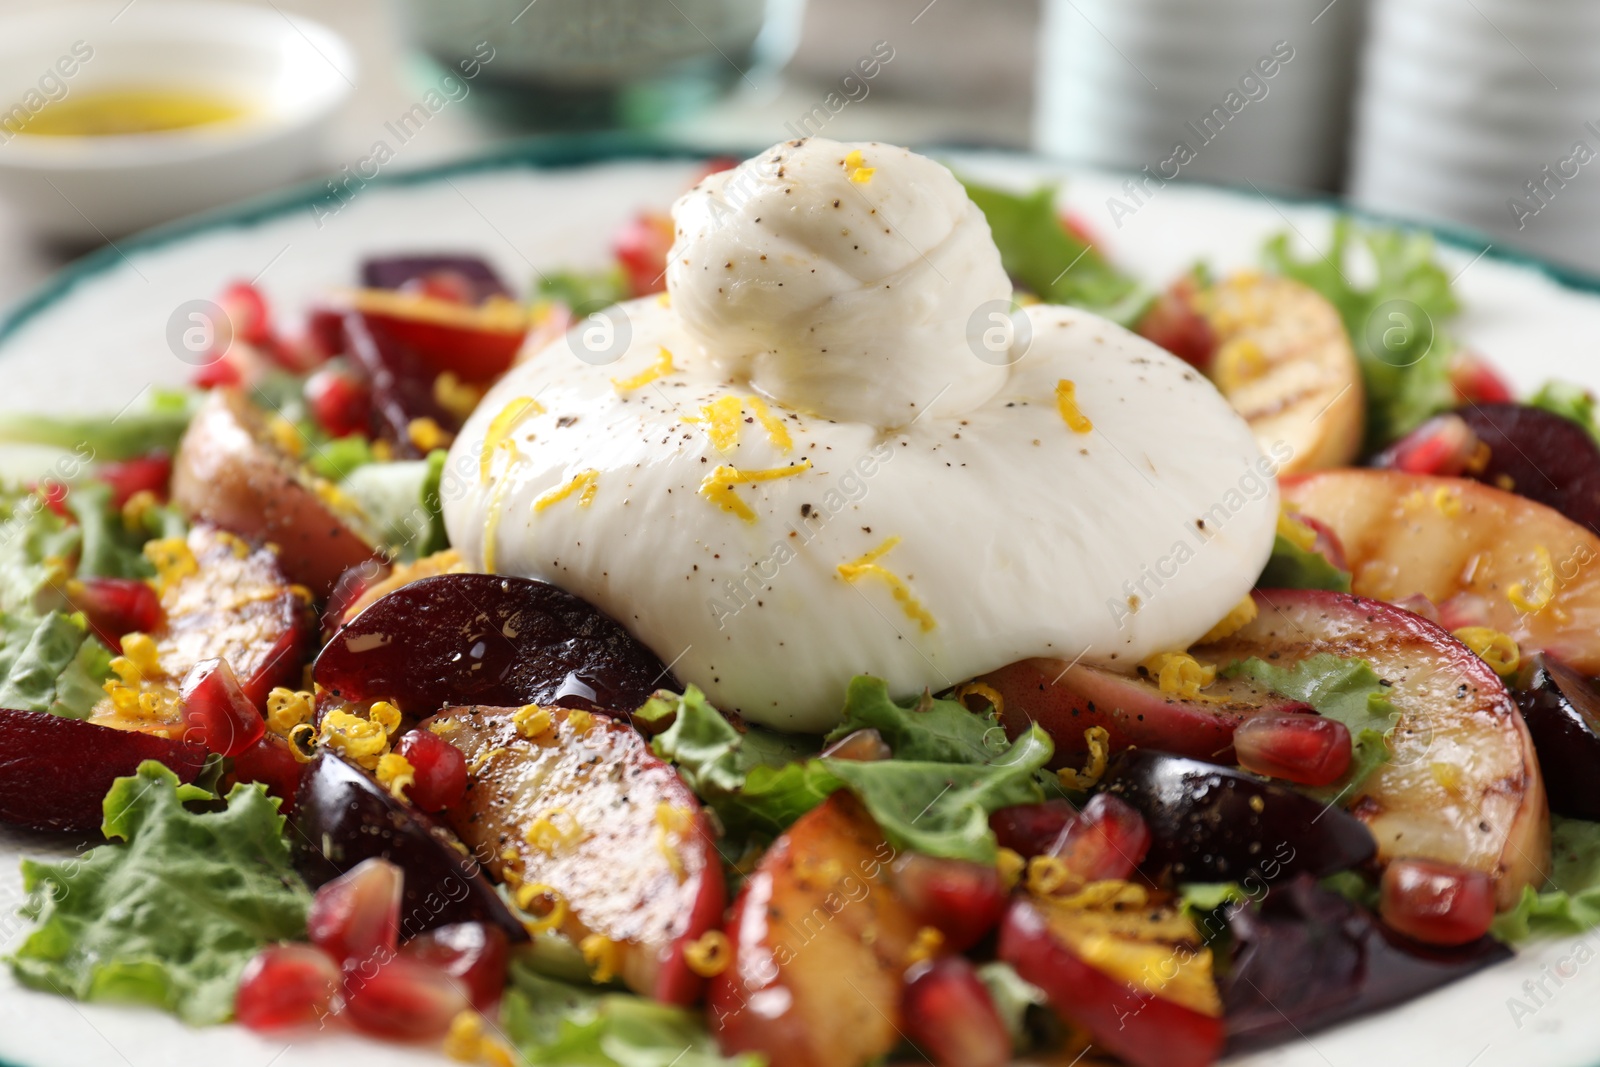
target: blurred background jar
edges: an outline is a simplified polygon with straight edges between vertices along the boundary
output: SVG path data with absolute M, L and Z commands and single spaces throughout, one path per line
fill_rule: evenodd
M 702 108 L 751 78 L 751 72 L 778 68 L 788 59 L 797 39 L 804 0 L 450 0 L 396 0 L 403 35 L 441 67 L 453 70 L 483 42 L 492 42 L 494 56 L 481 73 L 482 104 L 497 117 L 529 130 L 646 128 Z
M 1349 97 L 1366 0 L 1043 0 L 1035 117 L 1035 145 L 1041 152 L 1077 162 L 1137 171 L 1146 166 L 1163 178 L 1185 177 L 1290 189 L 1337 189 L 1342 172 Z

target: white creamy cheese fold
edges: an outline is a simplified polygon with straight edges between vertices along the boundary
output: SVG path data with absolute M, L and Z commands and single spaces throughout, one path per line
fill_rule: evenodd
M 940 690 L 1023 657 L 1051 656 L 1128 669 L 1151 653 L 1187 647 L 1247 593 L 1272 547 L 1277 488 L 1248 428 L 1200 374 L 1148 342 L 1087 312 L 1041 304 L 1025 311 L 1032 338 L 1002 359 L 967 342 L 973 311 L 1010 295 L 986 223 L 947 170 L 901 149 L 813 140 L 786 144 L 689 192 L 679 203 L 667 303 L 649 298 L 624 305 L 632 341 L 616 363 L 591 366 L 560 341 L 511 370 L 473 414 L 452 450 L 444 514 L 452 541 L 473 565 L 554 582 L 615 616 L 717 705 L 773 727 L 822 731 L 837 723 L 846 682 L 858 672 L 886 677 L 894 693 Z

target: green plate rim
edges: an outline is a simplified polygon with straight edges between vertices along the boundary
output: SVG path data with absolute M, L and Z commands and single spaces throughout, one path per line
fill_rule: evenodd
M 760 150 L 689 144 L 630 132 L 533 137 L 519 140 L 439 164 L 393 173 L 381 173 L 367 183 L 385 188 L 427 184 L 453 175 L 516 169 L 557 170 L 629 160 L 694 160 L 729 154 L 741 158 Z M 94 251 L 67 265 L 0 314 L 0 346 L 4 346 L 27 323 L 67 295 L 81 283 L 118 265 L 131 253 L 159 248 L 211 230 L 254 225 L 331 199 L 326 177 L 154 228 Z M 1268 203 L 1320 207 L 1371 224 L 1430 234 L 1439 244 L 1533 271 L 1572 291 L 1600 295 L 1600 275 L 1562 266 L 1532 254 L 1501 247 L 1494 238 L 1466 226 L 1422 222 L 1362 209 L 1329 194 L 1262 190 L 1255 187 L 1196 181 L 1187 184 Z M 951 152 L 1002 157 L 1028 154 L 1007 150 L 946 145 L 923 148 L 931 153 Z M 1080 170 L 1120 177 L 1130 173 L 1112 168 L 1076 166 Z

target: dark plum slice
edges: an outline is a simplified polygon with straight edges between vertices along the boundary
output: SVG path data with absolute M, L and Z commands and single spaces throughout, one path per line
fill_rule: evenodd
M 1557 414 L 1527 405 L 1510 403 L 1467 406 L 1455 412 L 1488 450 L 1487 462 L 1480 471 L 1469 465 L 1464 475 L 1511 491 L 1557 510 L 1569 519 L 1600 534 L 1600 449 L 1584 427 Z
M 361 282 L 364 287 L 397 290 L 411 282 L 424 281 L 431 275 L 454 275 L 469 283 L 471 304 L 480 304 L 491 296 L 511 297 L 511 292 L 494 268 L 481 257 L 461 254 L 426 254 L 376 257 L 365 260 L 361 267 Z
M 1375 1010 L 1396 1005 L 1510 957 L 1511 949 L 1488 937 L 1454 948 L 1427 947 L 1386 929 L 1366 910 L 1319 886 L 1306 875 L 1275 888 L 1260 904 L 1237 907 L 1229 916 L 1229 928 L 1234 940 L 1233 961 L 1219 985 L 1226 1011 L 1230 1051 L 1261 1047 Z
M 133 775 L 141 762 L 149 758 L 165 764 L 184 782 L 194 781 L 209 752 L 203 747 L 149 733 L 120 730 L 41 712 L 0 709 L 0 821 L 39 830 L 94 831 L 102 825 L 104 797 L 117 777 Z
M 371 390 L 374 428 L 381 437 L 391 442 L 399 456 L 412 459 L 419 454 L 410 437 L 409 429 L 413 419 L 430 418 L 441 428 L 453 434 L 461 428 L 461 418 L 445 409 L 435 396 L 434 384 L 439 374 L 428 358 L 404 340 L 392 322 L 360 311 L 350 311 L 344 317 L 344 332 L 347 352 L 368 383 Z
M 1346 812 L 1293 790 L 1233 769 L 1150 750 L 1134 749 L 1115 757 L 1101 782 L 1104 790 L 1122 798 L 1143 814 L 1153 839 L 1143 867 L 1154 876 L 1169 873 L 1179 881 L 1201 882 L 1257 880 L 1270 883 L 1303 871 L 1319 877 L 1366 863 L 1376 855 L 1376 842 L 1365 826 Z
M 382 857 L 401 867 L 405 875 L 401 911 L 401 937 L 408 938 L 434 928 L 456 923 L 479 922 L 502 928 L 514 942 L 527 937 L 480 867 L 451 831 L 416 809 L 397 801 L 357 768 L 325 752 L 304 768 L 289 831 L 297 869 L 314 890 L 369 858 Z
M 579 598 L 546 583 L 494 574 L 441 574 L 408 584 L 374 602 L 340 630 L 322 651 L 314 667 L 315 681 L 334 696 L 352 702 L 380 699 L 395 701 L 406 714 L 420 718 L 447 706 L 476 705 L 515 707 L 536 703 L 625 714 L 642 705 L 656 688 L 678 686 L 659 659 L 613 620 Z
M 1551 810 L 1560 815 L 1591 820 L 1600 819 L 1600 689 L 1586 676 L 1551 659 L 1539 659 L 1528 673 L 1527 686 L 1514 694 L 1532 738 L 1543 775 Z

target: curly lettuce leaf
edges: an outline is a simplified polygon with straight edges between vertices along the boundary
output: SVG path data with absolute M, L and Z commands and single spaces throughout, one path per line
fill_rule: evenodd
M 1056 210 L 1055 189 L 1046 185 L 1026 194 L 1017 194 L 965 180 L 966 192 L 986 217 L 1006 271 L 1018 284 L 1048 303 L 1065 304 L 1087 309 L 1125 326 L 1132 326 L 1149 306 L 1154 295 L 1132 277 L 1117 270 L 1101 254 L 1067 230 Z
M 1226 666 L 1221 673 L 1228 677 L 1246 676 L 1280 695 L 1309 704 L 1323 716 L 1343 722 L 1351 734 L 1353 750 L 1350 768 L 1342 779 L 1321 791 L 1330 799 L 1344 795 L 1390 757 L 1385 735 L 1398 723 L 1399 711 L 1387 697 L 1387 687 L 1366 661 L 1321 652 L 1284 669 L 1255 657 Z
M 124 411 L 115 415 L 53 416 L 28 413 L 8 413 L 0 416 L 0 442 L 37 444 L 85 453 L 100 462 L 127 460 L 159 451 L 173 452 L 199 404 L 201 394 L 185 391 L 155 391 L 145 411 Z
M 899 759 L 865 762 L 825 758 L 819 762 L 857 796 L 893 846 L 933 856 L 993 864 L 998 857 L 998 844 L 989 824 L 989 815 L 1003 807 L 1040 802 L 1047 798 L 1039 775 L 1055 751 L 1049 735 L 1036 725 L 985 763 L 924 762 Z
M 1282 535 L 1277 534 L 1269 561 L 1255 584 L 1260 589 L 1320 589 L 1347 593 L 1351 591 L 1351 574 L 1335 566 L 1321 553 L 1301 547 Z
M 1262 252 L 1267 270 L 1304 283 L 1328 299 L 1340 314 L 1362 369 L 1367 405 L 1365 452 L 1375 452 L 1405 434 L 1433 415 L 1453 407 L 1458 402 L 1450 380 L 1450 359 L 1455 347 L 1443 328 L 1460 312 L 1447 271 L 1435 260 L 1432 236 L 1389 229 L 1357 230 L 1348 218 L 1335 219 L 1331 244 L 1326 254 L 1300 259 L 1290 249 L 1290 233 L 1281 233 L 1269 239 Z M 1349 280 L 1359 272 L 1351 257 L 1357 236 L 1366 245 L 1376 269 L 1376 279 L 1369 287 L 1358 287 Z
M 761 1057 L 750 1054 L 729 1058 L 721 1055 L 700 1014 L 628 994 L 603 992 L 546 977 L 518 961 L 511 969 L 511 981 L 501 1005 L 501 1026 L 528 1067 L 577 1067 L 760 1067 Z
M 682 696 L 660 693 L 635 714 L 635 718 L 650 725 L 672 719 L 671 726 L 652 740 L 653 752 L 674 764 L 695 793 L 714 810 L 730 838 L 774 837 L 836 790 L 841 783 L 818 764 L 808 759 L 815 750 L 804 740 L 751 726 L 741 731 L 710 704 L 699 689 L 691 685 Z
M 538 296 L 564 304 L 576 318 L 581 318 L 629 298 L 632 293 L 626 275 L 620 267 L 615 266 L 590 272 L 566 271 L 542 276 L 536 290 Z
M 113 507 L 111 488 L 103 482 L 86 481 L 74 484 L 67 498 L 67 505 L 76 519 L 82 534 L 81 553 L 76 572 L 77 577 L 147 578 L 154 576 L 154 569 L 142 554 L 143 543 L 150 538 L 145 530 L 129 530 L 117 508 Z
M 842 723 L 825 737 L 829 743 L 861 729 L 876 729 L 898 760 L 963 763 L 988 761 L 1007 748 L 1009 742 L 992 708 L 987 714 L 976 714 L 958 701 L 933 699 L 929 695 L 909 706 L 891 700 L 885 681 L 867 676 L 856 676 L 849 685 Z
M 189 801 L 213 802 L 212 792 L 184 783 L 160 763 L 145 761 L 134 776 L 118 779 L 105 798 L 102 832 L 112 842 L 61 863 L 23 861 L 24 890 L 30 895 L 20 914 L 38 923 L 8 962 L 23 985 L 89 1001 L 139 1002 L 169 1010 L 192 1025 L 214 1024 L 230 1018 L 239 975 L 256 950 L 273 941 L 304 938 L 310 894 L 293 869 L 277 803 L 260 784 L 238 785 L 228 794 L 225 809 L 195 813 L 184 806 Z
M 1572 935 L 1600 926 L 1600 823 L 1552 816 L 1551 823 L 1552 869 L 1549 881 L 1541 891 L 1527 886 L 1514 909 L 1499 913 L 1490 932 L 1502 941 L 1517 942 L 1539 937 Z

